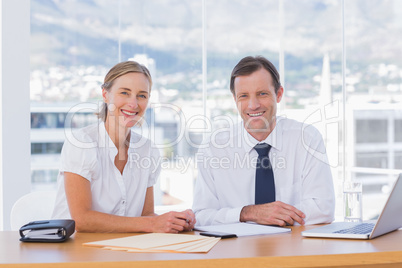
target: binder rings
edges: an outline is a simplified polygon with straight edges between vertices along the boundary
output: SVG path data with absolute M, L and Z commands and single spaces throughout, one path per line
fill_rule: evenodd
M 68 239 L 75 231 L 75 220 L 44 220 L 42 221 L 34 221 L 22 226 L 19 231 L 21 236 L 20 241 L 27 242 L 62 242 Z

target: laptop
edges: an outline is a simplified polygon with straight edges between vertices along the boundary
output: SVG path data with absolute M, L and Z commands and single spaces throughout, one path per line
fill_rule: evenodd
M 336 238 L 361 239 L 372 239 L 384 234 L 394 231 L 402 227 L 402 174 L 400 174 L 396 181 L 384 207 L 378 219 L 373 221 L 353 222 L 336 222 L 320 227 L 304 231 L 300 234 L 304 237 Z

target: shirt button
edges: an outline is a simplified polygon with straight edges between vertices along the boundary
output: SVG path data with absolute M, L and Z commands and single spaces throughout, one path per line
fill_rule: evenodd
M 123 199 L 122 204 L 125 204 L 125 200 L 124 201 Z

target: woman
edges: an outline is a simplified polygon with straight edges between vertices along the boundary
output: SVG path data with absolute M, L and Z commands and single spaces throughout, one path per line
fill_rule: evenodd
M 67 139 L 63 147 L 61 155 L 62 162 L 58 180 L 58 194 L 52 218 L 73 218 L 76 223 L 76 230 L 80 232 L 169 232 L 174 233 L 190 230 L 194 227 L 195 219 L 193 212 L 189 210 L 182 212 L 170 212 L 159 216 L 154 213 L 154 206 L 153 187 L 160 172 L 158 151 L 149 140 L 131 131 L 132 127 L 139 123 L 145 113 L 150 95 L 152 80 L 147 68 L 133 61 L 126 61 L 116 65 L 108 72 L 102 85 L 103 107 L 99 115 L 101 122 L 81 129 L 74 134 L 74 138 Z M 141 163 L 150 163 L 145 168 L 141 167 Z

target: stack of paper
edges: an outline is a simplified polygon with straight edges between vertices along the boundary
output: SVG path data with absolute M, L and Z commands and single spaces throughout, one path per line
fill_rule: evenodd
M 273 234 L 292 232 L 290 228 L 277 227 L 257 224 L 252 222 L 248 222 L 246 223 L 223 224 L 221 225 L 200 226 L 196 226 L 195 230 L 201 231 L 212 232 L 222 232 L 226 233 L 235 234 L 237 237 L 246 236 Z
M 143 253 L 148 252 L 162 252 L 183 253 L 187 252 L 196 253 L 207 253 L 221 238 L 208 237 L 196 235 L 175 234 L 155 233 L 150 234 L 146 234 L 114 239 L 92 242 L 82 244 L 85 246 L 90 246 L 99 247 L 103 249 L 116 250 L 120 250 L 130 252 L 139 252 Z
M 30 230 L 22 231 L 23 237 L 27 239 L 27 238 L 34 239 L 59 239 L 65 235 L 65 233 L 63 229 L 61 228 L 52 228 L 50 229 L 44 229 Z

